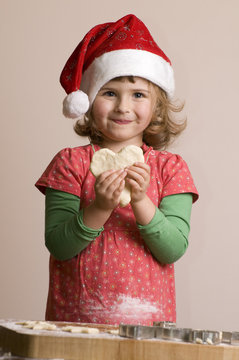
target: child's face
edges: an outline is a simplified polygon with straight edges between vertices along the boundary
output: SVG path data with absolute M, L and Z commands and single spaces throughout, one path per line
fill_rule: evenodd
M 125 144 L 132 144 L 140 146 L 142 145 L 143 132 L 150 122 L 154 111 L 156 96 L 154 88 L 150 85 L 148 81 L 138 77 L 134 77 L 134 82 L 128 81 L 130 80 L 126 77 L 119 79 L 114 79 L 105 84 L 98 93 L 93 104 L 92 110 L 92 114 L 95 126 L 100 130 L 104 138 L 103 145 L 107 145 L 108 142 L 122 142 L 122 146 Z

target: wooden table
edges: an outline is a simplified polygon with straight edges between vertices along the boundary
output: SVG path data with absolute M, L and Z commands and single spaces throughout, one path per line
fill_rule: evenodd
M 114 335 L 104 332 L 109 328 L 102 325 L 92 325 L 99 328 L 100 333 L 95 335 L 89 334 L 67 334 L 60 330 L 64 323 L 54 323 L 58 326 L 58 331 L 34 330 L 26 329 L 21 326 L 16 324 L 16 321 L 8 321 L 0 320 L 0 346 L 15 355 L 25 357 L 40 359 L 44 359 L 93 360 L 155 360 L 159 359 L 166 360 L 239 360 L 239 346 L 223 345 L 206 345 L 178 342 L 163 341 L 158 339 L 142 340 L 129 339 Z M 65 322 L 64 325 L 69 325 Z

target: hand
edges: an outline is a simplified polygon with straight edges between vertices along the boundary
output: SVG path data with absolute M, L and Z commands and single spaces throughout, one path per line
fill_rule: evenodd
M 131 192 L 131 204 L 138 202 L 145 198 L 147 189 L 149 185 L 150 179 L 150 166 L 145 163 L 144 163 L 138 162 L 140 163 L 135 163 L 135 164 L 126 169 L 127 173 L 126 181 L 129 186 L 130 184 Z
M 113 210 L 119 203 L 120 196 L 123 189 L 125 185 L 125 181 L 124 179 L 128 173 L 126 171 L 121 169 L 122 170 L 110 170 L 103 173 L 96 179 L 95 186 L 95 192 L 96 196 L 95 200 L 95 204 L 99 209 L 106 210 Z

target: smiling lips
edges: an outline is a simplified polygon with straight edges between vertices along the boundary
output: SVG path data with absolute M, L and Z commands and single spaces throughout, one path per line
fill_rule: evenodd
M 112 119 L 112 121 L 116 123 L 121 125 L 126 124 L 128 124 L 132 122 L 131 120 L 119 119 Z

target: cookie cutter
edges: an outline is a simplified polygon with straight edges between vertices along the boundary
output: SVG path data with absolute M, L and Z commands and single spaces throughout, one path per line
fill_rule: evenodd
M 232 332 L 226 331 L 222 331 L 222 343 L 231 344 L 232 334 Z
M 154 322 L 153 325 L 156 326 L 166 328 L 164 327 L 168 328 L 172 328 L 171 327 L 175 328 L 176 327 L 176 323 L 175 322 L 167 321 L 161 321 L 157 322 Z
M 193 343 L 197 344 L 216 345 L 221 343 L 225 343 L 236 346 L 239 346 L 239 332 L 216 331 L 206 330 L 194 330 L 190 328 L 177 328 L 175 323 L 167 322 L 154 322 L 153 325 L 155 326 L 132 325 L 128 324 L 119 324 L 119 335 L 123 337 L 131 338 L 136 339 L 150 339 L 154 338 L 162 340 Z
M 190 338 L 190 341 L 197 344 L 201 344 L 216 345 L 221 343 L 223 338 L 222 334 L 224 334 L 220 331 L 201 330 L 192 330 Z
M 235 346 L 239 346 L 239 332 L 235 331 L 231 332 L 227 331 L 222 331 L 222 343 L 230 344 L 231 345 Z
M 238 346 L 239 346 L 239 332 L 235 331 L 234 330 L 231 334 L 231 345 Z
M 155 327 L 149 326 L 138 325 L 120 324 L 119 327 L 119 335 L 123 337 L 138 339 L 150 339 L 155 337 Z
M 165 327 L 156 327 L 155 332 L 155 337 L 158 339 L 171 341 L 186 342 L 190 342 L 192 330 L 191 328 L 187 328 Z

